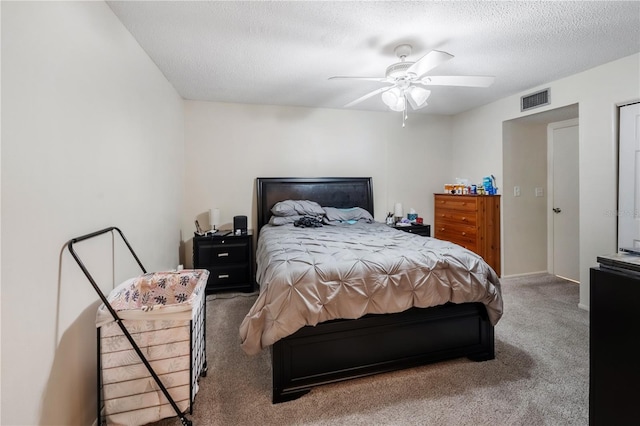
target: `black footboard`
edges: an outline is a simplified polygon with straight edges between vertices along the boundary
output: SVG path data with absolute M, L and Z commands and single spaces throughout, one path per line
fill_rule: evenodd
M 465 356 L 475 361 L 494 359 L 494 330 L 488 319 L 485 307 L 480 303 L 461 304 L 451 304 L 430 308 L 413 308 L 402 313 L 382 315 L 369 315 L 357 320 L 339 320 L 326 322 L 313 327 L 305 327 L 294 334 L 275 343 L 272 347 L 273 404 L 295 399 L 310 391 L 313 386 L 375 374 Z

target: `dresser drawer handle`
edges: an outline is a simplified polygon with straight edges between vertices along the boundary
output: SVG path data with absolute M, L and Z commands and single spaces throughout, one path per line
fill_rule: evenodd
M 218 278 L 221 279 L 225 278 L 229 278 L 229 275 L 227 274 L 222 274 L 218 275 Z
M 466 236 L 466 232 L 463 231 L 462 234 L 464 236 Z
M 227 252 L 223 253 L 219 253 L 218 256 L 219 257 L 228 257 L 229 255 L 229 253 Z
M 445 228 L 444 227 L 439 230 L 441 231 L 445 231 Z
M 467 218 L 466 217 L 462 217 L 461 220 L 463 221 L 467 221 Z

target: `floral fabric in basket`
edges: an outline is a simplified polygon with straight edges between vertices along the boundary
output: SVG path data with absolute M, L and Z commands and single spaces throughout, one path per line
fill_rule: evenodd
M 150 310 L 156 305 L 170 305 L 184 303 L 193 295 L 194 290 L 199 282 L 203 271 L 199 270 L 186 270 L 175 272 L 159 272 L 143 274 L 127 282 L 115 289 L 109 297 L 110 304 L 117 311 L 136 309 Z

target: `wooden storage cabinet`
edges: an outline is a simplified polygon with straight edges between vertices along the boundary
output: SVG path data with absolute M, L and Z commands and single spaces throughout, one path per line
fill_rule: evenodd
M 452 242 L 464 247 L 480 255 L 494 270 L 500 276 L 501 265 L 500 260 L 500 195 L 466 195 L 434 194 L 434 237 Z
M 250 292 L 254 290 L 253 255 L 253 243 L 252 232 L 243 235 L 209 236 L 195 236 L 193 242 L 193 264 L 195 269 L 206 269 L 210 272 L 206 289 L 207 294 L 230 290 Z

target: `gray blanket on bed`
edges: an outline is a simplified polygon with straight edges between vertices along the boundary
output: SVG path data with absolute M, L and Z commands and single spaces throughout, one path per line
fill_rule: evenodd
M 265 225 L 260 232 L 257 248 L 257 280 L 260 285 L 260 295 L 240 326 L 241 346 L 246 353 L 253 354 L 304 327 L 333 319 L 355 319 L 371 313 L 396 313 L 414 307 L 430 307 L 447 303 L 481 302 L 486 306 L 490 321 L 494 326 L 502 315 L 503 306 L 499 277 L 481 257 L 455 244 L 399 231 L 379 222 L 314 228 L 301 228 L 290 225 L 277 226 Z

